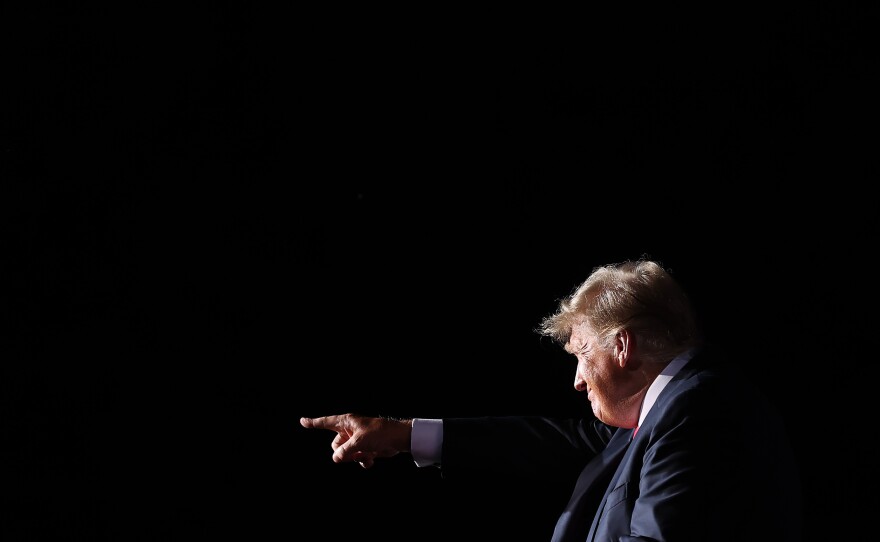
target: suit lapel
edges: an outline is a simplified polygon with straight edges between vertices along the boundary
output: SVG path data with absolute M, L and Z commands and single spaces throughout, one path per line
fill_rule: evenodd
M 570 499 L 558 521 L 551 542 L 584 542 L 588 532 L 585 522 L 586 518 L 600 510 L 597 506 L 604 499 L 603 495 L 615 472 L 631 441 L 632 430 L 626 430 L 618 429 L 612 437 L 603 451 L 591 460 L 583 469 L 578 479 Z
M 605 486 L 604 493 L 595 512 L 588 536 L 585 540 L 592 541 L 595 536 L 595 532 L 601 518 L 605 505 L 606 501 L 611 490 L 615 485 L 620 476 L 620 466 L 622 461 L 629 449 L 629 445 L 633 438 L 633 429 L 627 430 L 618 430 L 617 432 L 609 443 L 610 448 L 616 439 L 623 441 L 616 445 L 615 455 L 616 459 L 612 473 L 612 475 Z

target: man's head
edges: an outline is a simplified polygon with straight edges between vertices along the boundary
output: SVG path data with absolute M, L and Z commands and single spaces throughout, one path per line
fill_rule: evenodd
M 542 321 L 538 332 L 555 340 L 579 359 L 574 388 L 588 393 L 594 413 L 603 422 L 622 427 L 634 427 L 643 395 L 657 374 L 677 355 L 700 344 L 700 333 L 690 301 L 680 286 L 660 264 L 646 259 L 596 267 L 589 277 L 568 297 L 562 300 L 557 311 Z

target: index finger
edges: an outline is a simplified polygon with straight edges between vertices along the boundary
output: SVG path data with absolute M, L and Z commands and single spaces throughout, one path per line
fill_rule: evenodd
M 336 431 L 338 426 L 340 425 L 340 416 L 334 416 L 329 416 L 314 418 L 301 417 L 300 422 L 303 427 L 310 428 L 318 428 Z

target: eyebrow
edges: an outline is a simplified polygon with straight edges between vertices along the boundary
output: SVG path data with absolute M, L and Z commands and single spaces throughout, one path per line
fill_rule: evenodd
M 584 352 L 588 345 L 586 342 L 578 348 L 575 348 L 571 341 L 570 341 L 565 344 L 564 350 L 568 353 L 573 355 Z

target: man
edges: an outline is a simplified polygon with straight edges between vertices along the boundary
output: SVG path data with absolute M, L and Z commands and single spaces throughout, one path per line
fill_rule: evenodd
M 332 443 L 334 462 L 356 461 L 368 469 L 378 459 L 410 452 L 418 466 L 438 466 L 446 476 L 479 464 L 537 479 L 579 471 L 568 503 L 561 512 L 552 537 L 553 542 L 662 540 L 675 541 L 796 541 L 802 539 L 801 496 L 799 478 L 782 419 L 771 404 L 715 347 L 704 344 L 692 305 L 683 289 L 659 263 L 643 259 L 598 267 L 538 328 L 538 333 L 552 338 L 578 359 L 574 387 L 587 393 L 593 416 L 580 420 L 562 420 L 539 417 L 495 417 L 398 420 L 349 414 L 301 419 L 303 427 L 328 429 L 338 433 Z M 498 443 L 504 443 L 509 453 L 497 454 Z

